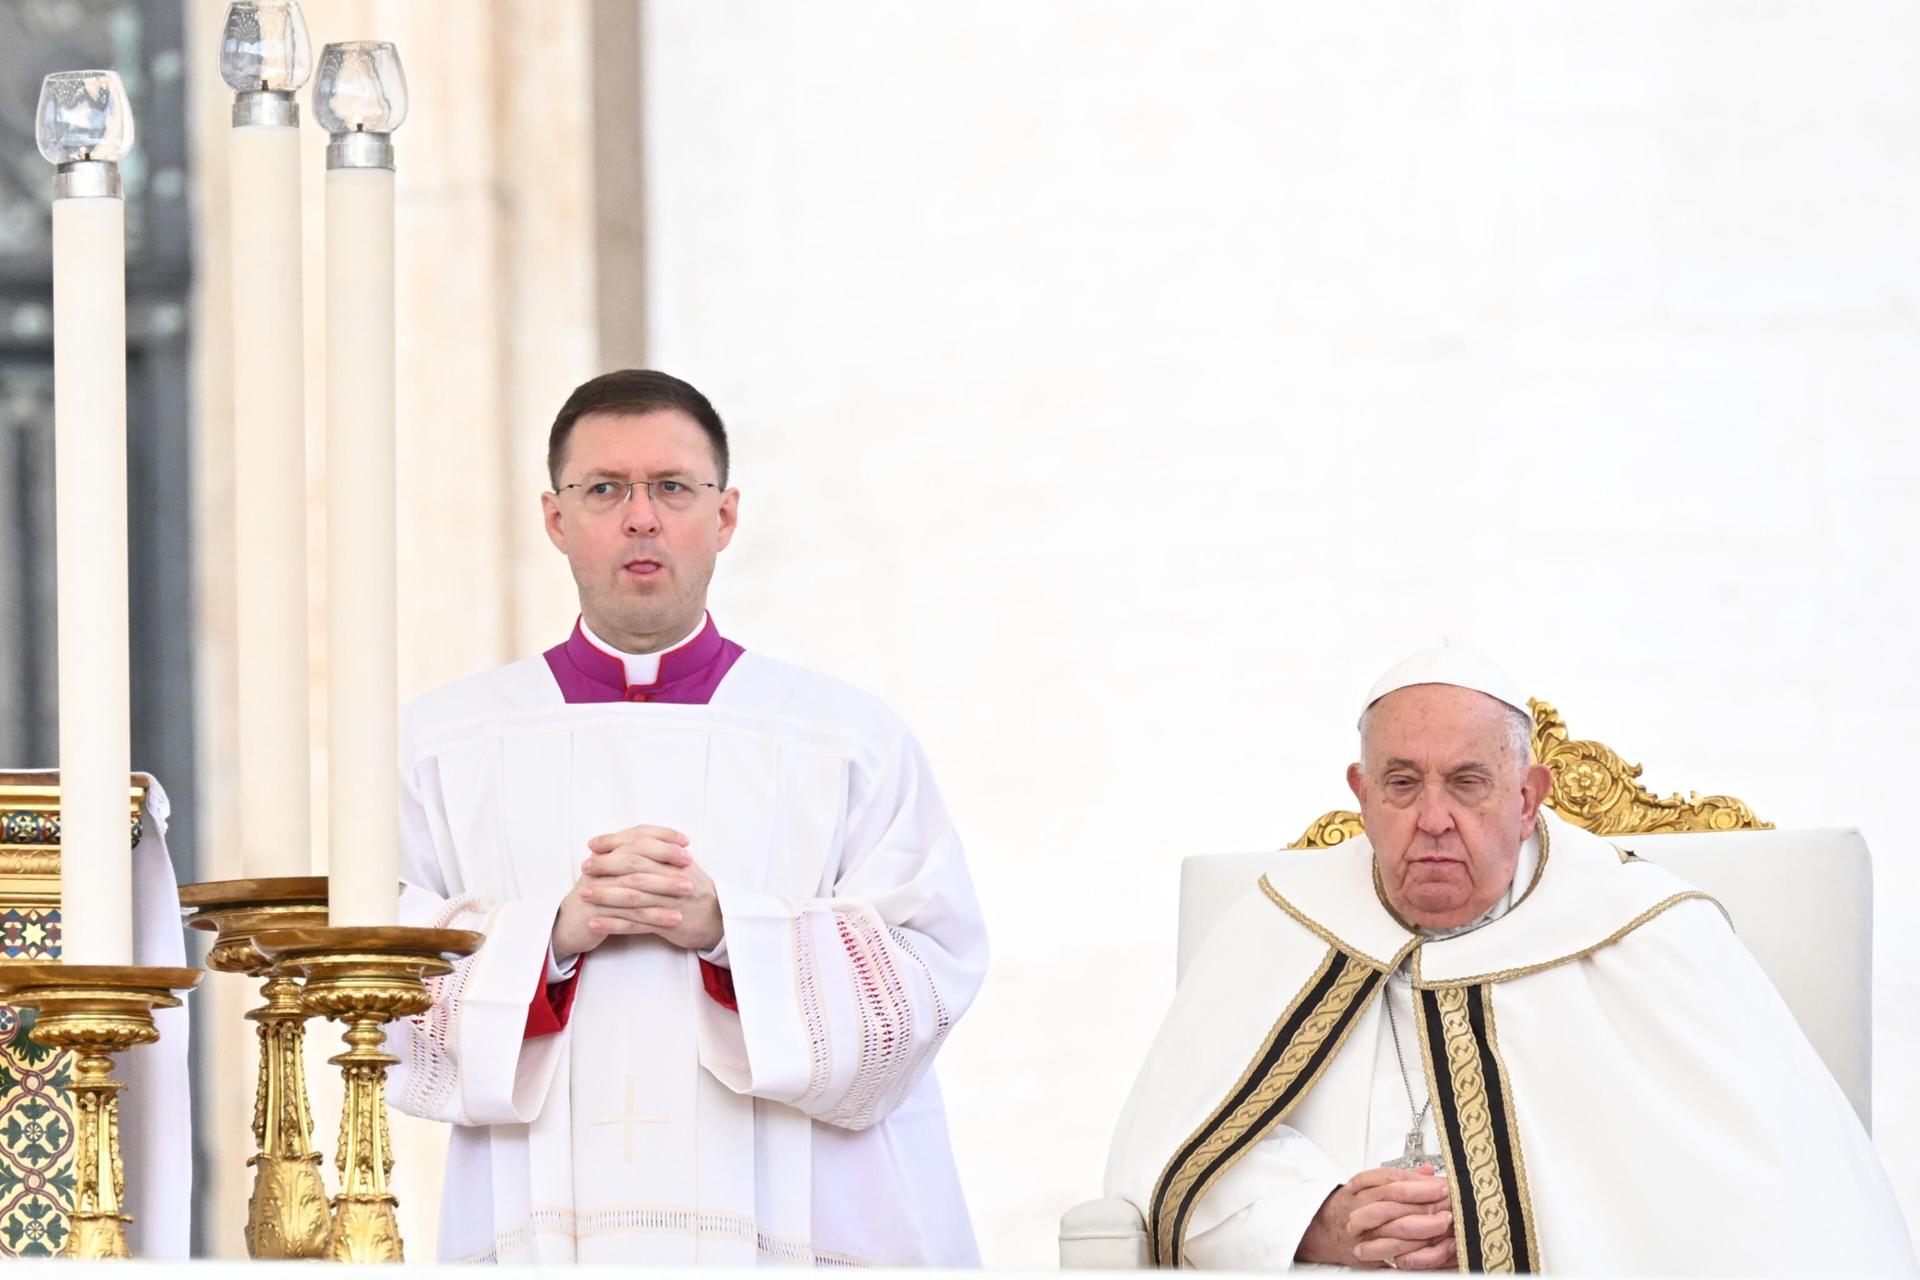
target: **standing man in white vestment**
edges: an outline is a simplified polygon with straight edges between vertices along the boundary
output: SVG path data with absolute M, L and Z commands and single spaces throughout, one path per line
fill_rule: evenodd
M 570 637 L 544 654 L 458 682 L 415 701 L 402 719 L 404 921 L 483 931 L 487 942 L 436 987 L 437 1007 L 401 1030 L 389 1096 L 401 1110 L 453 1124 L 438 1252 L 448 1260 L 752 1264 L 758 1262 L 978 1265 L 931 1060 L 981 984 L 987 957 L 984 930 L 959 843 L 922 752 L 903 722 L 873 697 L 726 641 L 706 611 L 707 584 L 739 518 L 723 424 L 703 394 L 663 372 L 624 370 L 588 381 L 563 406 L 550 433 L 544 527 L 573 570 L 582 612 Z
M 1451 648 L 1410 657 L 1374 686 L 1360 721 L 1362 759 L 1347 771 L 1368 835 L 1326 850 L 1285 852 L 1220 921 L 1191 965 L 1123 1113 L 1108 1164 L 1108 1192 L 1141 1208 L 1155 1263 L 1251 1270 L 1307 1265 L 1651 1275 L 1915 1274 L 1915 1255 L 1897 1204 L 1858 1116 L 1712 898 L 1541 808 L 1553 779 L 1528 757 L 1532 724 L 1514 684 L 1484 660 Z

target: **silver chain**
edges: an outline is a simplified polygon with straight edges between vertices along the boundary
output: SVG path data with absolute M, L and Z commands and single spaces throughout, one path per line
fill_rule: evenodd
M 1392 993 L 1390 989 L 1382 993 L 1391 1032 L 1396 1051 L 1396 1060 L 1401 1072 L 1410 1112 L 1413 1116 L 1412 1131 L 1420 1131 L 1432 1101 L 1431 1093 L 1426 1102 L 1416 1109 L 1408 1071 L 1406 1067 L 1393 1009 Z

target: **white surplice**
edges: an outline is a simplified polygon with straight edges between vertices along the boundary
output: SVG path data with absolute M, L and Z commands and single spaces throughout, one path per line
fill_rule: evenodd
M 978 1265 L 931 1061 L 985 974 L 986 939 L 959 843 L 917 743 L 884 705 L 839 683 L 747 652 L 728 671 L 707 705 L 568 703 L 539 657 L 460 682 L 413 703 L 403 721 L 403 920 L 485 932 L 482 949 L 437 984 L 438 1007 L 396 1031 L 390 1098 L 403 1111 L 453 1123 L 439 1245 L 443 1259 L 667 1263 L 860 1262 Z M 558 905 L 579 876 L 588 838 L 644 822 L 679 829 L 718 886 L 737 1014 L 707 994 L 697 957 L 652 937 L 614 937 L 582 959 L 569 1022 L 559 1034 L 522 1039 Z
M 1330 949 L 1388 975 L 1283 1121 L 1202 1182 L 1184 1233 L 1185 1264 L 1236 1270 L 1284 1270 L 1325 1197 L 1357 1173 L 1403 1155 L 1411 1121 L 1433 1092 L 1416 1019 L 1415 991 L 1472 985 L 1485 993 L 1502 1063 L 1540 1269 L 1574 1274 L 1914 1274 L 1916 1260 L 1900 1210 L 1859 1118 L 1718 906 L 1657 865 L 1623 861 L 1614 846 L 1543 811 L 1550 838 L 1536 887 L 1479 929 L 1417 942 L 1378 901 L 1364 838 L 1319 852 L 1289 851 L 1222 918 L 1189 969 L 1120 1119 L 1109 1161 L 1106 1191 L 1147 1211 L 1176 1152 L 1207 1126 Z M 1421 1126 L 1424 1151 L 1441 1150 L 1431 1107 Z

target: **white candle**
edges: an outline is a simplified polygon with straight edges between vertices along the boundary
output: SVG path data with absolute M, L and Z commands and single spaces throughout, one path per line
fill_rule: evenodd
M 394 173 L 384 168 L 336 168 L 326 172 L 326 245 L 329 724 L 329 921 L 335 925 L 391 925 L 397 920 L 397 652 L 395 476 Z
M 235 443 L 234 458 L 238 660 L 239 828 L 244 875 L 254 878 L 311 874 L 303 349 L 299 135 L 297 126 L 249 125 L 232 129 L 230 150 Z
M 61 165 L 52 210 L 55 366 L 56 536 L 63 962 L 123 965 L 132 964 L 132 892 L 128 802 L 130 771 L 124 208 L 115 161 L 132 142 L 123 89 L 111 72 L 81 72 L 50 75 L 42 92 L 38 133 L 42 153 Z
M 301 199 L 298 107 L 293 97 L 311 71 L 310 43 L 297 0 L 233 0 L 228 7 L 220 53 L 221 78 L 235 91 L 229 156 L 235 437 L 234 455 L 239 829 L 243 873 L 251 879 L 308 875 L 311 865 L 306 558 Z
M 56 198 L 53 205 L 59 752 L 61 796 L 62 958 L 66 963 L 132 964 L 132 909 L 129 823 L 130 723 L 125 368 L 124 202 L 117 197 Z
M 405 82 L 392 44 L 348 41 L 327 45 L 321 55 L 313 99 L 316 118 L 330 133 L 325 190 L 326 236 L 329 726 L 329 919 L 333 925 L 392 925 L 398 918 L 398 763 L 395 430 L 395 224 L 392 131 L 406 116 Z

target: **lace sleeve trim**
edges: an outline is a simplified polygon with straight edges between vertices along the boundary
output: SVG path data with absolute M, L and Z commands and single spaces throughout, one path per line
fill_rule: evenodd
M 850 1087 L 833 1109 L 821 1117 L 824 1122 L 851 1129 L 863 1129 L 875 1123 L 882 1101 L 913 1059 L 915 1019 L 912 1000 L 894 963 L 888 932 L 862 913 L 835 911 L 835 925 L 853 977 L 860 1024 L 860 1055 Z
M 428 1011 L 394 1023 L 394 1033 L 400 1042 L 396 1047 L 408 1065 L 398 1106 L 407 1113 L 442 1118 L 461 1124 L 473 1123 L 458 1102 L 459 1065 L 455 1030 L 478 953 L 461 958 L 449 974 L 428 980 L 427 985 L 434 1002 Z M 496 904 L 472 895 L 465 895 L 447 901 L 429 923 L 432 928 L 466 928 L 488 933 L 498 909 Z

